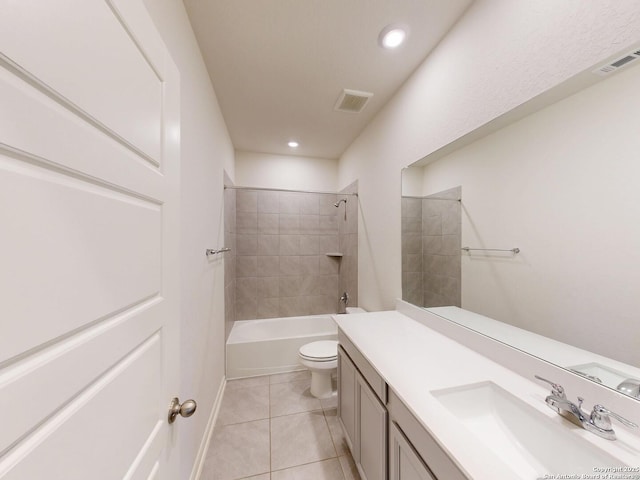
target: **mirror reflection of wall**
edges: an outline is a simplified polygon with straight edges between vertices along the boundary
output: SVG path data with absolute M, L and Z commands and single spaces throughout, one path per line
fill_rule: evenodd
M 422 184 L 420 195 L 434 194 L 460 185 L 465 189 L 462 207 L 462 244 L 488 248 L 522 248 L 517 256 L 502 258 L 461 255 L 462 307 L 533 332 L 639 367 L 640 352 L 637 343 L 640 320 L 640 189 L 640 136 L 638 130 L 640 67 L 634 66 L 430 163 L 425 161 L 413 172 L 403 176 L 403 195 L 416 195 L 416 185 Z

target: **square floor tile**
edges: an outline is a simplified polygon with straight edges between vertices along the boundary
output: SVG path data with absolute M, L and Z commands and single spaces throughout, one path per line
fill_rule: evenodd
M 330 397 L 322 399 L 320 399 L 320 402 L 322 406 L 323 410 L 333 409 L 337 408 L 337 392 L 334 387 L 334 392 Z
M 225 392 L 222 402 L 217 422 L 217 425 L 226 425 L 256 420 L 269 418 L 269 385 L 262 385 L 260 386 L 241 388 L 234 388 Z
M 300 381 L 274 384 L 270 386 L 270 415 L 273 417 L 321 409 L 322 407 L 320 400 L 312 396 L 309 390 L 310 384 L 309 380 L 302 380 Z
M 269 385 L 270 381 L 270 375 L 265 375 L 263 376 L 259 376 L 228 380 L 225 387 L 225 393 L 230 390 L 241 388 L 251 387 L 263 385 Z
M 308 412 L 280 417 L 271 419 L 271 470 L 278 470 L 290 467 L 322 460 L 337 456 L 323 412 L 319 410 L 314 412 Z
M 206 458 L 201 478 L 208 480 L 230 480 L 248 477 L 270 472 L 270 453 L 269 420 L 257 421 L 219 427 L 214 430 L 210 448 Z
M 272 384 L 306 380 L 310 382 L 311 374 L 309 370 L 302 370 L 298 371 L 290 372 L 278 374 L 274 374 L 270 376 L 270 383 Z
M 344 477 L 340 463 L 336 457 L 332 459 L 326 460 L 272 472 L 271 480 L 343 480 Z

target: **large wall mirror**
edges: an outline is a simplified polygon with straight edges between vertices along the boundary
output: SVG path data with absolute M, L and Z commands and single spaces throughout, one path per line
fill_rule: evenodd
M 463 146 L 448 149 L 448 153 L 420 160 L 402 172 L 403 298 L 408 301 L 628 395 L 640 398 L 640 94 L 640 65 L 631 64 L 612 75 Z

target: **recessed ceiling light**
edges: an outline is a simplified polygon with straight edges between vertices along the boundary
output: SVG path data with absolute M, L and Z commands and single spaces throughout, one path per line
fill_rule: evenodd
M 294 148 L 298 147 L 299 145 L 299 143 L 295 141 L 289 141 L 288 144 L 289 147 Z
M 403 43 L 407 36 L 408 28 L 404 26 L 398 25 L 387 25 L 380 33 L 378 39 L 380 46 L 387 49 L 391 49 L 396 48 Z

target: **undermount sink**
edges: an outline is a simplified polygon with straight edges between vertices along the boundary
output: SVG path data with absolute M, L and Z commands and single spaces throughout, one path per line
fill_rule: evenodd
M 514 473 L 514 478 L 531 479 L 548 478 L 544 475 L 575 475 L 594 474 L 596 467 L 620 467 L 626 465 L 570 431 L 573 425 L 555 422 L 535 409 L 492 382 L 483 382 L 431 392 L 440 403 L 458 418 L 476 440 L 496 452 L 500 458 Z M 588 478 L 586 477 L 565 477 L 569 478 Z

